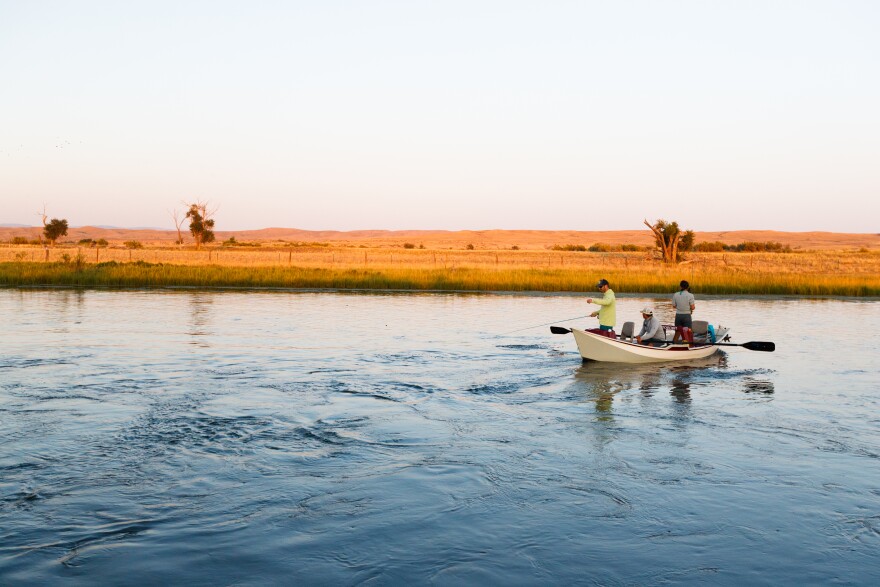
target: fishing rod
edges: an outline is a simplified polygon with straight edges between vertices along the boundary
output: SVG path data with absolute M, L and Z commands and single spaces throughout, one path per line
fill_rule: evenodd
M 572 318 L 562 320 L 558 320 L 548 323 L 532 326 L 527 327 L 515 330 L 509 332 L 501 333 L 501 335 L 504 335 L 522 331 L 524 330 L 546 326 L 557 323 L 571 321 L 575 320 L 589 317 L 589 315 L 585 315 Z

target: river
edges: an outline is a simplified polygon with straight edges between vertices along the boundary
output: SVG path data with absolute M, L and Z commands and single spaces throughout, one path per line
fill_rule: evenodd
M 0 289 L 3 336 L 0 345 L 0 585 L 186 584 L 191 585 L 506 584 L 879 584 L 880 576 L 880 372 L 876 355 L 880 305 L 877 301 L 698 298 L 695 317 L 732 328 L 733 342 L 774 341 L 774 354 L 731 347 L 698 364 L 639 366 L 582 363 L 571 335 L 551 335 L 545 323 L 583 327 L 595 320 L 562 321 L 592 311 L 579 295 L 427 294 L 228 291 L 121 291 Z M 617 321 L 639 320 L 639 308 L 653 303 L 664 321 L 671 317 L 658 298 L 620 297 Z

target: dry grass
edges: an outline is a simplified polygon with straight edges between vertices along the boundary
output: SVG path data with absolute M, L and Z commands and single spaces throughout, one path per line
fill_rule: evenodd
M 644 252 L 618 253 L 511 251 L 439 251 L 412 249 L 364 249 L 348 247 L 301 247 L 286 249 L 246 249 L 228 248 L 200 251 L 160 248 L 135 250 L 58 248 L 49 250 L 48 263 L 44 249 L 36 247 L 0 247 L 0 285 L 24 285 L 55 284 L 97 286 L 173 286 L 312 287 L 382 289 L 505 291 L 591 291 L 598 277 L 608 278 L 617 292 L 662 293 L 676 290 L 679 279 L 692 281 L 694 293 L 880 296 L 880 251 L 817 251 L 790 253 L 693 253 L 688 262 L 672 267 L 665 266 Z M 80 264 L 62 262 L 65 255 L 72 260 L 80 256 Z

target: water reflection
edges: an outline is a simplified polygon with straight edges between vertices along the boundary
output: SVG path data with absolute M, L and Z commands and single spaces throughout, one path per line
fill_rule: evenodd
M 50 323 L 52 324 L 51 331 L 59 333 L 70 334 L 72 325 L 81 323 L 85 307 L 85 290 L 75 289 L 77 290 L 61 290 L 55 298 L 55 304 L 54 308 L 57 314 Z
M 713 375 L 726 368 L 726 354 L 720 353 L 716 356 L 691 362 L 686 365 L 652 364 L 639 365 L 589 362 L 584 362 L 574 373 L 574 381 L 581 394 L 586 396 L 595 403 L 597 412 L 606 416 L 612 416 L 615 396 L 623 392 L 638 391 L 643 398 L 651 398 L 659 389 L 669 386 L 671 395 L 678 403 L 689 403 L 691 399 L 691 389 L 693 385 L 703 384 L 703 380 L 711 380 Z
M 188 334 L 193 337 L 198 337 L 191 340 L 190 344 L 204 348 L 210 347 L 208 335 L 212 334 L 209 327 L 212 320 L 212 306 L 214 302 L 214 296 L 206 293 L 196 293 L 191 296 L 189 301 L 190 329 Z
M 670 394 L 678 403 L 689 403 L 691 400 L 690 392 L 691 388 L 691 384 L 685 377 L 678 376 L 673 379 Z
M 767 379 L 756 379 L 749 377 L 745 377 L 743 384 L 743 391 L 746 393 L 758 393 L 768 395 L 772 395 L 775 391 L 775 387 L 773 382 Z

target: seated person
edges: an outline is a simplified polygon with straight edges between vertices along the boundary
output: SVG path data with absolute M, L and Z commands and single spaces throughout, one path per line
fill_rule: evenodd
M 653 316 L 653 310 L 646 306 L 641 312 L 644 320 L 642 328 L 636 338 L 637 343 L 652 346 L 666 343 L 664 331 L 658 319 Z

